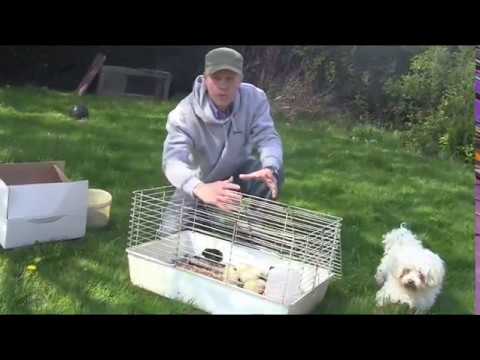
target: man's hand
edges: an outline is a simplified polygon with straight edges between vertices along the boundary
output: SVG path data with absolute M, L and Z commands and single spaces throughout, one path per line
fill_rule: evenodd
M 273 200 L 275 200 L 277 196 L 278 190 L 277 180 L 271 169 L 266 168 L 247 174 L 240 174 L 238 179 L 244 180 L 248 180 L 261 181 L 265 183 L 271 191 Z
M 240 191 L 240 186 L 232 182 L 233 178 L 223 181 L 218 181 L 211 183 L 197 185 L 193 192 L 195 196 L 207 204 L 217 206 L 217 207 L 226 211 L 230 211 L 235 210 L 235 206 L 239 205 L 242 198 Z

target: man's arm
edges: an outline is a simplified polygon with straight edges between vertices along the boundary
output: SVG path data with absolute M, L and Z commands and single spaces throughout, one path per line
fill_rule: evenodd
M 198 176 L 198 169 L 195 168 L 193 156 L 194 146 L 194 142 L 191 136 L 186 130 L 186 124 L 174 113 L 170 113 L 166 124 L 167 136 L 164 143 L 162 165 L 164 173 L 171 184 L 177 188 L 181 189 L 186 193 L 193 197 L 193 191 L 196 186 L 202 183 Z
M 283 165 L 283 151 L 281 138 L 275 128 L 268 99 L 266 95 L 262 90 L 258 89 L 260 98 L 260 102 L 257 104 L 251 129 L 252 142 L 260 154 L 260 158 L 263 168 L 272 167 L 279 171 Z
M 249 174 L 240 174 L 239 178 L 243 180 L 262 181 L 270 188 L 272 194 L 272 198 L 276 200 L 278 193 L 279 179 L 279 172 L 283 165 L 283 154 L 282 143 L 279 135 L 275 128 L 273 120 L 271 116 L 270 107 L 267 97 L 262 90 L 258 89 L 260 97 L 260 101 L 256 107 L 253 122 L 251 129 L 252 142 L 260 155 L 260 160 L 262 164 L 262 169 Z

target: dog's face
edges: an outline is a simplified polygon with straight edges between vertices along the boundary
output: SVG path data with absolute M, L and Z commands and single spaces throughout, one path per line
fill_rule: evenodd
M 424 272 L 419 269 L 405 267 L 399 270 L 401 270 L 398 275 L 398 279 L 402 285 L 404 287 L 409 290 L 413 291 L 427 287 L 427 276 Z
M 432 287 L 440 286 L 443 281 L 445 271 L 443 262 L 439 257 L 429 252 L 428 254 L 423 253 L 418 259 L 418 263 L 416 264 L 409 261 L 404 264 L 401 263 L 397 265 L 396 274 L 395 274 L 400 283 L 404 288 L 412 291 L 416 291 Z

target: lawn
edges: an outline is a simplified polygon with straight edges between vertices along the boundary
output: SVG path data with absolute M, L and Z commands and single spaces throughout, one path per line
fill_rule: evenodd
M 113 195 L 111 222 L 107 228 L 96 230 L 88 229 L 85 239 L 47 244 L 15 250 L 0 250 L 0 313 L 7 314 L 103 314 L 107 313 L 132 314 L 199 314 L 203 312 L 189 305 L 167 299 L 130 285 L 126 252 L 131 195 L 133 190 L 168 185 L 161 171 L 161 157 L 167 113 L 176 106 L 174 102 L 160 103 L 130 99 L 98 98 L 90 95 L 80 99 L 71 94 L 31 88 L 0 88 L 0 162 L 28 162 L 42 160 L 66 160 L 66 175 L 73 180 L 87 179 L 90 187 L 105 189 Z M 474 313 L 474 178 L 473 167 L 455 161 L 428 159 L 401 148 L 397 134 L 358 127 L 348 131 L 326 120 L 314 122 L 298 120 L 292 123 L 278 121 L 277 125 L 284 143 L 286 179 L 281 202 L 331 214 L 343 218 L 342 236 L 343 278 L 331 284 L 323 301 L 314 312 L 320 314 L 394 314 L 407 312 L 403 306 L 391 306 L 378 310 L 374 304 L 376 286 L 373 275 L 382 255 L 381 239 L 383 234 L 404 222 L 424 240 L 425 244 L 445 259 L 447 266 L 445 288 L 431 312 L 435 314 Z M 88 105 L 91 115 L 88 123 L 79 123 L 68 117 L 68 110 L 80 100 Z M 29 264 L 36 264 L 38 271 L 31 273 L 26 269 Z

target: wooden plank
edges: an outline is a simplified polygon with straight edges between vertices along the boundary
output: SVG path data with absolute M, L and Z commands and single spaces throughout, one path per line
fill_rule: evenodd
M 101 53 L 97 54 L 92 64 L 76 90 L 77 94 L 81 97 L 86 91 L 102 67 L 106 59 L 105 55 Z

